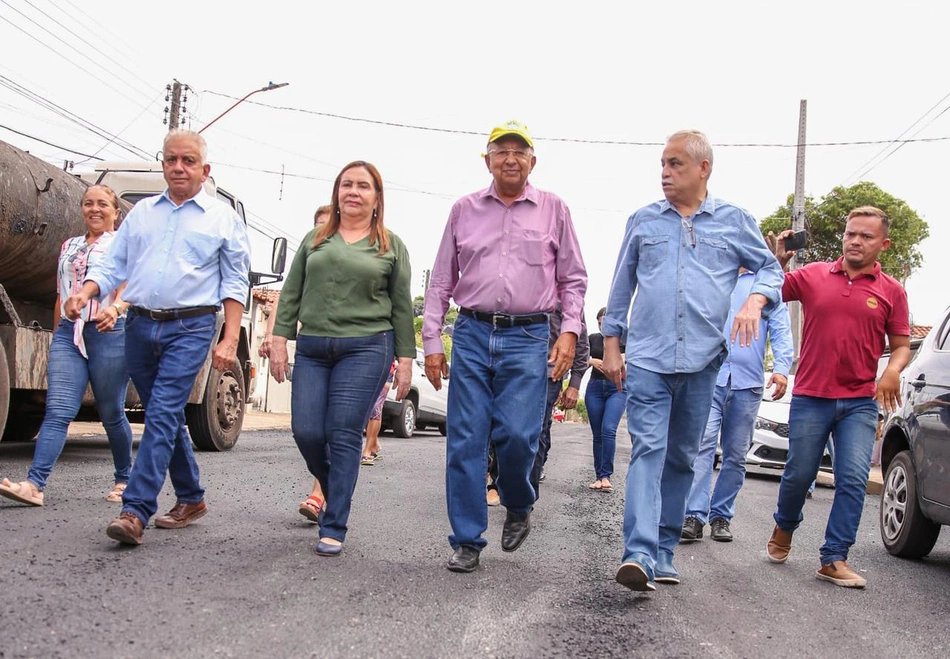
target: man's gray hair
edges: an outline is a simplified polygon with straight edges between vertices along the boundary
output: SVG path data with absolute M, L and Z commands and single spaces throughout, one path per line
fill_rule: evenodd
M 710 174 L 713 163 L 713 151 L 710 142 L 703 132 L 696 130 L 682 130 L 673 134 L 668 138 L 667 143 L 677 140 L 684 140 L 687 153 L 693 158 L 695 162 L 699 163 L 703 160 L 708 160 L 710 167 Z
M 202 163 L 207 163 L 207 156 L 208 150 L 206 141 L 198 132 L 185 129 L 172 129 L 165 137 L 163 143 L 163 152 L 170 140 L 177 139 L 186 139 L 195 143 L 198 147 Z

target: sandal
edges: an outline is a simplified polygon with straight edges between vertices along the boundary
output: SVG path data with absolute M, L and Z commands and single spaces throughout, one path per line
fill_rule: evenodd
M 601 492 L 612 492 L 613 488 L 612 484 L 608 481 L 604 482 L 605 479 L 602 479 L 601 484 L 601 488 L 599 488 Z
M 0 495 L 18 502 L 39 507 L 44 505 L 44 493 L 37 488 L 31 481 L 24 481 L 17 483 L 12 483 L 8 479 L 4 478 L 0 484 Z
M 375 463 L 375 457 L 372 455 L 365 455 L 361 457 L 361 463 L 360 461 L 361 466 L 373 466 Z
M 108 502 L 117 503 L 122 503 L 122 495 L 127 487 L 127 483 L 116 483 L 113 488 L 107 496 L 106 499 Z
M 600 479 L 599 479 L 588 485 L 590 486 L 587 487 L 592 490 L 601 490 L 602 488 L 602 484 Z
M 325 505 L 325 500 L 313 495 L 309 495 L 306 500 L 300 503 L 298 507 L 298 511 L 309 520 L 313 522 L 319 523 L 320 519 L 320 515 Z

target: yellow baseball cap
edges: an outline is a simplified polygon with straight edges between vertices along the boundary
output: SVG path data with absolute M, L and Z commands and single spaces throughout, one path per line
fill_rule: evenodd
M 526 125 L 516 120 L 512 120 L 504 123 L 493 128 L 488 141 L 491 143 L 507 135 L 514 135 L 524 140 L 528 146 L 533 148 L 533 141 L 529 133 Z

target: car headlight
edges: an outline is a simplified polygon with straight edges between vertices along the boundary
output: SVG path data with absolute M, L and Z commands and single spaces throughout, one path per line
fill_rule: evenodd
M 778 429 L 779 425 L 778 423 L 762 417 L 756 417 L 755 428 L 757 429 L 768 430 L 774 432 Z

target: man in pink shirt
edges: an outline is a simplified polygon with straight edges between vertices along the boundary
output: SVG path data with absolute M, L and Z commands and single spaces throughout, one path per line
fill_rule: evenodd
M 536 496 L 530 480 L 543 418 L 547 378 L 560 380 L 572 365 L 587 285 L 586 271 L 567 205 L 557 196 L 534 188 L 527 180 L 536 163 L 532 140 L 525 125 L 513 120 L 495 128 L 489 136 L 485 163 L 494 180 L 488 188 L 463 197 L 453 205 L 431 275 L 425 303 L 423 332 L 426 376 L 437 390 L 449 372 L 440 335 L 451 297 L 461 309 L 453 332 L 452 385 L 448 393 L 446 489 L 448 514 L 453 533 L 448 537 L 454 552 L 446 567 L 455 572 L 471 572 L 477 568 L 489 517 L 485 493 L 489 443 L 494 444 L 499 465 L 498 492 L 507 512 L 501 543 L 503 551 L 516 551 L 531 530 L 529 516 Z M 560 336 L 548 353 L 548 317 L 560 300 L 563 316 Z
M 834 449 L 835 495 L 820 553 L 821 565 L 816 578 L 845 587 L 864 587 L 867 581 L 847 564 L 848 553 L 856 539 L 863 508 L 879 409 L 889 413 L 900 406 L 900 373 L 909 360 L 909 316 L 906 292 L 897 281 L 882 272 L 877 257 L 890 246 L 888 217 L 882 210 L 866 205 L 850 211 L 843 236 L 843 256 L 833 263 L 812 263 L 786 274 L 782 291 L 784 301 L 800 300 L 804 313 L 801 354 L 789 415 L 789 453 L 780 486 L 773 533 L 767 545 L 768 559 L 774 563 L 785 563 L 791 550 L 792 535 L 802 521 L 805 496 L 817 472 L 829 434 L 833 435 Z M 792 231 L 785 231 L 778 237 L 776 255 L 784 267 L 795 252 L 785 251 L 784 240 Z M 892 352 L 882 377 L 875 383 L 878 361 L 885 350 L 885 336 Z

